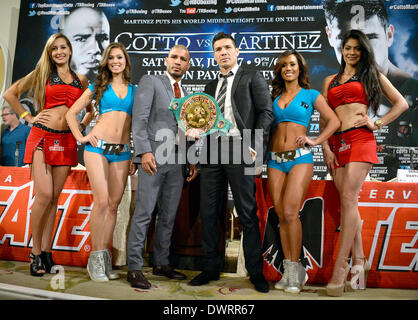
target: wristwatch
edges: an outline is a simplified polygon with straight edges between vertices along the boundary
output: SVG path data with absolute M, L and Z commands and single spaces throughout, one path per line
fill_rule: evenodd
M 378 128 L 379 130 L 383 125 L 383 123 L 381 119 L 379 119 L 374 122 L 374 123 Z

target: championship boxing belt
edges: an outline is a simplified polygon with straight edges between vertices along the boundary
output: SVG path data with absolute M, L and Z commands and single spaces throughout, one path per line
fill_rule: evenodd
M 173 98 L 168 109 L 172 110 L 177 120 L 179 127 L 185 132 L 191 129 L 197 129 L 200 137 L 217 132 L 226 135 L 230 129 L 231 123 L 224 118 L 215 99 L 210 95 L 203 93 L 195 93 L 182 98 Z

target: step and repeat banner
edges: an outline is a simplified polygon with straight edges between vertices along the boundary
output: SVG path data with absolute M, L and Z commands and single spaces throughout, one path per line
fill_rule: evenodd
M 341 55 L 340 44 L 341 35 L 348 29 L 355 28 L 363 30 L 371 39 L 379 66 L 382 71 L 408 100 L 411 109 L 392 124 L 381 129 L 376 135 L 380 164 L 373 166 L 370 176 L 382 181 L 387 181 L 395 177 L 397 168 L 414 168 L 418 163 L 418 127 L 417 94 L 418 63 L 416 34 L 418 5 L 416 0 L 397 1 L 291 0 L 176 0 L 70 1 L 48 0 L 41 1 L 21 0 L 19 26 L 13 74 L 14 81 L 33 70 L 47 39 L 51 34 L 61 31 L 69 37 L 73 47 L 72 67 L 77 72 L 86 75 L 90 81 L 94 81 L 102 51 L 112 41 L 122 42 L 127 47 L 132 63 L 132 79 L 135 85 L 144 74 L 160 74 L 165 71 L 164 59 L 172 46 L 183 43 L 191 52 L 191 66 L 183 81 L 191 92 L 201 92 L 209 81 L 215 79 L 218 69 L 213 57 L 212 38 L 219 31 L 230 33 L 235 37 L 240 53 L 238 62 L 242 67 L 258 69 L 270 85 L 273 75 L 273 69 L 279 54 L 288 49 L 296 49 L 304 55 L 309 67 L 312 87 L 320 91 L 324 77 L 338 72 Z M 314 179 L 325 179 L 326 173 L 321 147 L 314 147 L 315 172 Z M 315 137 L 319 131 L 319 114 L 315 113 L 308 128 L 310 137 Z M 379 110 L 378 118 L 390 109 L 391 104 L 384 99 Z M 29 99 L 21 99 L 30 111 L 35 112 L 36 108 Z
M 93 197 L 87 175 L 85 170 L 71 170 L 58 201 L 58 206 L 52 238 L 52 244 L 51 249 L 54 253 L 54 260 L 57 264 L 81 266 L 86 266 L 91 249 L 89 221 L 91 210 L 93 206 Z M 30 214 L 35 197 L 34 184 L 30 177 L 30 168 L 7 167 L 0 166 L 0 259 L 24 261 L 29 261 L 29 254 L 32 247 L 32 234 L 30 220 Z
M 365 255 L 372 267 L 369 273 L 367 285 L 371 287 L 402 288 L 418 289 L 417 239 L 418 221 L 418 185 L 414 183 L 380 182 L 365 182 L 359 195 L 359 211 L 362 221 L 362 231 L 361 235 Z M 339 246 L 340 224 L 340 206 L 338 193 L 332 181 L 313 181 L 310 185 L 300 212 L 303 234 L 302 247 L 300 259 L 308 274 L 309 278 L 308 283 L 327 283 L 331 277 Z M 257 189 L 256 195 L 263 247 L 264 274 L 269 281 L 280 281 L 284 256 L 281 245 L 279 223 L 277 215 L 272 204 L 266 179 L 256 179 Z

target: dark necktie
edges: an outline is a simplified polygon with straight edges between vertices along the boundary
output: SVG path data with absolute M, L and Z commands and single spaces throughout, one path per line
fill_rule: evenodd
M 174 85 L 174 94 L 175 98 L 181 98 L 181 93 L 178 82 L 175 82 Z
M 226 75 L 220 74 L 222 81 L 221 87 L 219 91 L 216 99 L 217 101 L 221 112 L 224 113 L 225 104 L 227 87 L 227 78 L 234 75 L 232 71 L 228 71 L 230 72 Z

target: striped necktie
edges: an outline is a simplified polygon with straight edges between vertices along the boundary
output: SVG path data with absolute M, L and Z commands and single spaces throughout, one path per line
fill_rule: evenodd
M 232 71 L 228 71 L 230 72 L 226 75 L 220 74 L 222 81 L 221 87 L 216 98 L 217 101 L 221 112 L 223 114 L 225 106 L 226 95 L 227 87 L 227 78 L 234 75 Z

